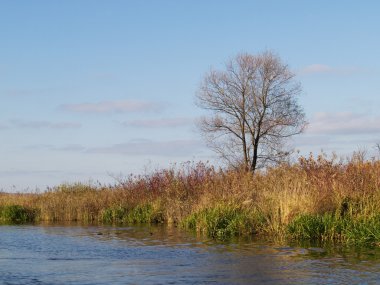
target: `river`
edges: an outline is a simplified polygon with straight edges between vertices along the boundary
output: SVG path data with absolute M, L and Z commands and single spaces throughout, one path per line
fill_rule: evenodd
M 270 242 L 244 240 L 222 243 L 199 237 L 185 231 L 173 227 L 157 226 L 136 226 L 132 227 L 61 225 L 32 225 L 12 226 L 2 225 L 0 229 L 0 284 L 217 284 L 380 284 L 380 248 L 350 249 L 340 247 L 324 248 L 308 245 L 292 245 Z

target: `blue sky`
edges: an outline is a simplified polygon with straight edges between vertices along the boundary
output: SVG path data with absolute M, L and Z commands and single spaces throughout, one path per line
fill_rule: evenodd
M 294 146 L 305 154 L 323 149 L 328 153 L 334 151 L 343 156 L 363 147 L 372 153 L 374 144 L 380 140 L 380 36 L 379 1 L 167 1 L 97 1 L 93 0 L 39 1 L 26 1 L 3 0 L 0 4 L 0 158 L 0 188 L 6 191 L 19 191 L 39 189 L 65 182 L 97 180 L 103 183 L 114 182 L 116 178 L 190 160 L 207 160 L 218 163 L 211 151 L 206 148 L 193 122 L 203 113 L 194 104 L 194 96 L 202 77 L 210 68 L 222 68 L 225 61 L 241 52 L 256 53 L 268 49 L 277 52 L 296 74 L 303 87 L 301 102 L 310 123 L 306 133 L 293 139 Z

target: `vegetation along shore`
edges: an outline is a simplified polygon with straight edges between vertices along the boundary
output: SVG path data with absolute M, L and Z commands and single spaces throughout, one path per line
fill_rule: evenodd
M 58 186 L 41 193 L 0 193 L 0 219 L 2 223 L 21 223 L 51 221 L 75 221 L 88 223 L 95 222 L 118 224 L 153 223 L 162 223 L 179 226 L 213 238 L 225 240 L 237 236 L 267 236 L 301 240 L 334 241 L 359 245 L 380 245 L 380 160 L 364 160 L 358 154 L 343 162 L 321 155 L 315 158 L 311 155 L 307 157 L 302 157 L 295 163 L 288 163 L 257 172 L 230 170 L 217 170 L 207 164 L 199 163 L 190 163 L 142 176 L 131 176 L 116 185 L 111 186 L 76 184 Z

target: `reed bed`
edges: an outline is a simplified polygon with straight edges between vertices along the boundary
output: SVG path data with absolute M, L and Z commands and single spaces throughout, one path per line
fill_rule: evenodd
M 115 185 L 90 185 L 80 184 L 62 185 L 49 189 L 42 193 L 26 194 L 0 193 L 0 221 L 7 222 L 52 221 L 70 221 L 116 223 L 120 224 L 139 223 L 161 223 L 174 224 L 217 239 L 226 239 L 236 236 L 258 235 L 326 241 L 336 241 L 359 244 L 380 244 L 380 160 L 366 160 L 354 155 L 351 159 L 339 160 L 335 157 L 327 158 L 324 154 L 317 157 L 310 156 L 301 158 L 295 163 L 281 165 L 251 174 L 243 171 L 214 169 L 211 165 L 200 163 L 188 163 L 142 176 L 130 176 Z

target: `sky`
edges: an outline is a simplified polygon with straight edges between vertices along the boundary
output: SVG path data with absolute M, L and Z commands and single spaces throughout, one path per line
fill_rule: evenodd
M 194 97 L 203 76 L 210 68 L 221 69 L 226 61 L 242 52 L 254 54 L 267 50 L 275 51 L 295 74 L 303 89 L 299 102 L 304 109 L 309 124 L 304 134 L 293 138 L 294 147 L 302 154 L 325 152 L 344 156 L 358 150 L 367 150 L 372 156 L 376 142 L 380 142 L 380 16 L 380 1 L 307 1 L 301 0 L 235 1 L 207 0 L 178 1 L 76 0 L 54 1 L 0 0 L 0 189 L 4 191 L 33 191 L 62 183 L 86 182 L 114 183 L 131 173 L 140 174 L 188 161 L 209 161 L 213 164 L 220 163 L 214 153 L 207 148 L 194 123 L 204 113 L 194 105 Z

